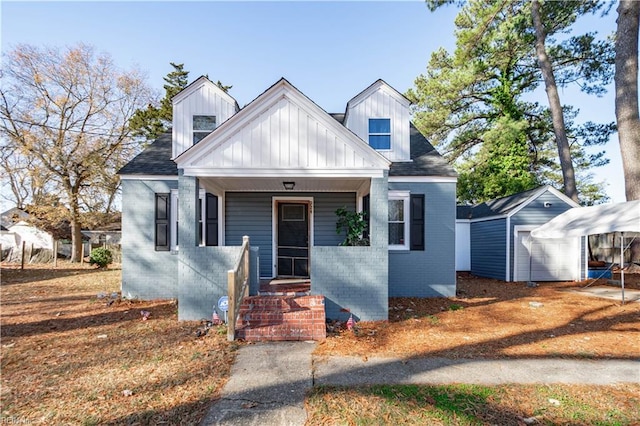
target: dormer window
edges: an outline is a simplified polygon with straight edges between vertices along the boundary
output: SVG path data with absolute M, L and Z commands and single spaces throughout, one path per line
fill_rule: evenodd
M 369 145 L 373 148 L 379 150 L 391 150 L 391 135 L 390 118 L 369 118 Z
M 215 129 L 216 125 L 216 116 L 204 115 L 193 115 L 193 144 L 195 145 Z

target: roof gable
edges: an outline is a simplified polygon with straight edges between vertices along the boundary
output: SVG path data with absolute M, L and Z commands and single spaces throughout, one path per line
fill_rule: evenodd
M 399 102 L 407 107 L 411 104 L 410 100 L 391 86 L 381 79 L 379 79 L 347 102 L 347 115 L 349 109 L 354 107 L 358 104 L 363 101 L 377 91 L 380 90 L 393 97 Z
M 237 101 L 230 95 L 226 91 L 222 90 L 219 86 L 211 81 L 207 76 L 201 76 L 195 80 L 178 93 L 171 99 L 173 104 L 179 103 L 188 97 L 195 92 L 199 91 L 203 86 L 207 86 L 210 90 L 214 90 L 218 95 L 222 97 L 228 102 L 235 105 L 237 111 L 239 108 Z
M 186 175 L 213 176 L 274 176 L 299 173 L 308 176 L 330 175 L 334 177 L 352 175 L 378 177 L 389 168 L 390 162 L 345 127 L 338 122 L 286 80 L 282 78 L 239 112 L 221 125 L 201 141 L 176 158 L 177 167 L 184 169 Z
M 579 207 L 579 204 L 575 202 L 559 191 L 549 185 L 533 189 L 508 196 L 494 199 L 475 205 L 471 209 L 469 219 L 483 219 L 501 217 L 509 217 L 514 215 L 541 196 L 543 194 L 547 192 L 551 193 L 559 199 L 572 207 Z

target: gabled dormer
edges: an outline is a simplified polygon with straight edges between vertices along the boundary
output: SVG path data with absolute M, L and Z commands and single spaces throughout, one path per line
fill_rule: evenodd
M 410 101 L 396 90 L 380 79 L 350 100 L 347 104 L 344 125 L 392 162 L 410 161 L 410 116 L 409 109 Z
M 218 126 L 239 111 L 239 107 L 235 99 L 206 77 L 201 76 L 173 97 L 173 131 L 172 158 L 176 157 L 193 145 L 201 141 Z

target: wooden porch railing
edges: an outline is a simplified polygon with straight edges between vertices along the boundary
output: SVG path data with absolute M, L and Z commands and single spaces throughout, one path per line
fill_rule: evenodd
M 234 269 L 228 271 L 228 325 L 227 339 L 232 342 L 235 338 L 235 331 L 239 312 L 239 308 L 243 298 L 248 296 L 249 291 L 250 255 L 249 236 L 243 236 L 243 242 L 240 255 Z

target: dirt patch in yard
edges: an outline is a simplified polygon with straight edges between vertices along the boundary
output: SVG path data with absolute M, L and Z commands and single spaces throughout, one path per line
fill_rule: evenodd
M 586 285 L 608 285 L 607 280 L 580 283 L 572 282 L 539 283 L 538 287 L 527 287 L 525 282 L 512 283 L 476 277 L 468 274 L 458 274 L 456 298 L 393 298 L 389 301 L 389 322 L 359 322 L 352 331 L 345 330 L 344 324 L 337 324 L 326 340 L 316 348 L 316 355 L 396 356 L 402 357 L 423 356 L 436 356 L 454 358 L 501 358 L 516 357 L 609 358 L 630 359 L 640 357 L 640 302 L 622 304 L 618 301 L 586 296 L 571 291 Z M 640 289 L 640 274 L 625 274 L 625 288 Z M 618 273 L 612 279 L 619 279 Z
M 172 301 L 146 301 L 124 300 L 120 298 L 120 269 L 99 270 L 86 266 L 63 263 L 55 270 L 49 265 L 30 265 L 23 271 L 14 265 L 2 264 L 0 293 L 1 309 L 1 404 L 0 423 L 75 424 L 199 424 L 211 401 L 217 397 L 228 376 L 236 345 L 227 341 L 225 331 L 212 328 L 203 337 L 195 337 L 201 322 L 177 322 L 177 304 Z

